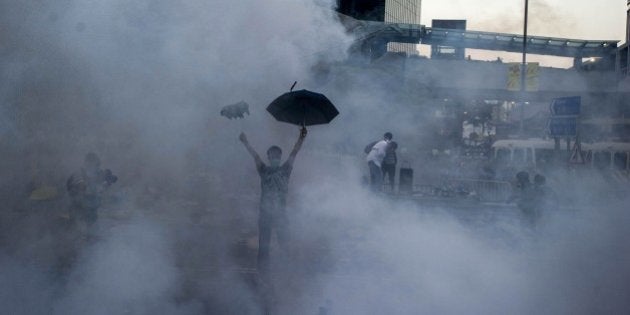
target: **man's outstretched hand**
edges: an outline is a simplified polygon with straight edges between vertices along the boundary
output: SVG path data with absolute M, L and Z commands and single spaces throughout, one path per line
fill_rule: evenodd
M 304 127 L 302 127 L 300 131 L 300 139 L 304 139 L 306 137 L 307 133 L 307 129 Z
M 247 138 L 245 134 L 246 133 L 241 132 L 239 136 L 239 140 L 244 143 L 247 143 Z

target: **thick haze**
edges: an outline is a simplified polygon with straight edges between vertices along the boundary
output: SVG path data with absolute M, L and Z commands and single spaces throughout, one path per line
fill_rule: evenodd
M 259 180 L 252 160 L 237 139 L 243 129 L 261 155 L 273 143 L 288 153 L 298 135 L 298 127 L 275 122 L 263 108 L 298 80 L 298 87 L 326 93 L 342 112 L 330 125 L 312 127 L 295 164 L 289 199 L 293 258 L 287 261 L 274 244 L 271 254 L 276 262 L 275 291 L 278 314 L 316 314 L 319 306 L 326 306 L 331 314 L 506 314 L 559 314 L 626 313 L 630 307 L 630 251 L 628 194 L 611 195 L 604 184 L 608 179 L 597 174 L 563 187 L 563 174 L 547 176 L 576 198 L 562 209 L 548 209 L 542 227 L 535 231 L 521 225 L 513 208 L 497 212 L 480 206 L 452 211 L 373 196 L 360 185 L 366 169 L 362 148 L 390 129 L 401 146 L 400 157 L 415 167 L 424 165 L 425 129 L 433 102 L 420 99 L 425 88 L 415 89 L 416 95 L 398 95 L 405 88 L 387 67 L 365 70 L 361 64 L 340 65 L 352 40 L 335 20 L 331 1 L 315 0 L 115 1 L 0 1 L 0 128 L 2 215 L 0 251 L 0 308 L 10 314 L 260 314 L 260 293 L 243 274 L 251 270 L 251 259 L 244 262 L 233 252 L 236 242 L 255 243 Z M 79 168 L 84 154 L 94 150 L 120 178 L 109 193 L 115 201 L 102 209 L 97 241 L 82 248 L 64 278 L 52 271 L 74 239 L 52 222 L 63 215 L 67 199 L 48 204 L 28 202 L 23 189 L 34 176 L 62 189 L 68 175 Z M 220 107 L 243 100 L 251 105 L 251 115 L 238 122 L 219 116 Z

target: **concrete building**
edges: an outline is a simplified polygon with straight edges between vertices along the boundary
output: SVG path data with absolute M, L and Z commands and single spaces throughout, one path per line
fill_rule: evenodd
M 461 47 L 446 46 L 435 44 L 431 46 L 431 59 L 446 59 L 463 60 L 465 57 L 465 48 Z M 433 20 L 431 25 L 432 29 L 440 28 L 441 29 L 452 29 L 461 31 L 465 31 L 467 22 L 466 20 Z
M 350 16 L 358 20 L 371 21 L 381 21 L 381 22 L 385 20 L 385 4 L 386 0 L 337 0 L 337 11 L 345 15 Z
M 421 0 L 337 0 L 337 12 L 350 16 L 358 20 L 393 23 L 420 24 L 421 10 Z M 410 55 L 414 54 L 418 55 L 417 44 L 410 43 L 390 42 L 388 43 L 378 43 L 384 47 L 376 50 L 382 51 L 381 54 L 385 52 L 385 44 L 388 52 L 404 52 Z
M 627 16 L 626 33 L 625 44 L 620 47 L 619 53 L 617 57 L 617 70 L 625 80 L 630 76 L 629 66 L 630 64 L 630 45 L 629 47 L 630 39 L 630 0 L 628 0 L 627 3 L 628 8 L 627 9 Z
M 421 0 L 385 0 L 385 7 L 384 22 L 399 23 L 420 24 L 421 12 Z M 417 44 L 405 43 L 389 42 L 386 49 L 391 52 L 404 52 L 410 55 L 418 55 Z

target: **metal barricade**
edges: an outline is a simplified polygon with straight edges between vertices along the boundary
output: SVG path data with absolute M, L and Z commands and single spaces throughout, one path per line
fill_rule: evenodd
M 450 179 L 445 181 L 445 185 L 446 185 L 457 191 L 466 193 L 477 198 L 481 201 L 488 202 L 506 202 L 512 193 L 512 186 L 510 182 L 504 181 L 489 180 L 469 179 Z

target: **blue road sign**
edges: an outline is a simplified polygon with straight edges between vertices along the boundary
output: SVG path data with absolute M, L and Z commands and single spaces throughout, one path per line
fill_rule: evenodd
M 551 111 L 552 115 L 579 115 L 581 107 L 581 96 L 575 96 L 573 97 L 566 97 L 554 99 L 551 104 Z
M 549 124 L 549 132 L 551 136 L 577 136 L 577 117 L 551 117 Z

